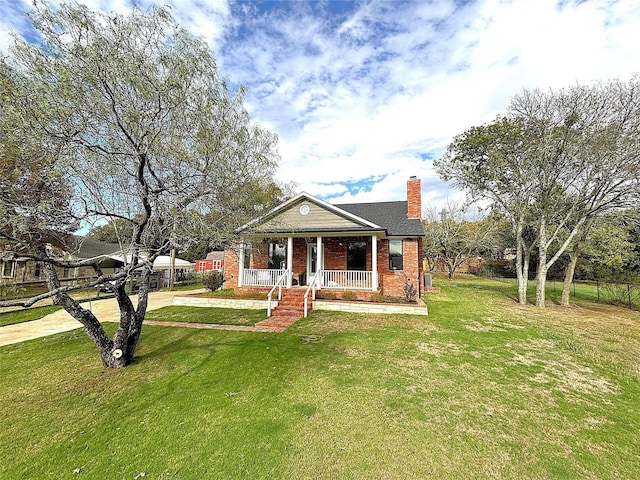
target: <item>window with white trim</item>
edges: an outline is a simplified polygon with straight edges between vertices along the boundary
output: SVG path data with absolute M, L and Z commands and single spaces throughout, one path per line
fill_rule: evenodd
M 403 270 L 403 240 L 389 240 L 389 270 Z
M 14 267 L 14 263 L 16 262 L 10 261 L 5 261 L 7 260 L 3 261 L 2 276 L 4 277 L 11 278 L 13 277 Z
M 286 261 L 286 246 L 281 243 L 273 242 L 269 244 L 268 259 L 268 269 L 284 269 Z

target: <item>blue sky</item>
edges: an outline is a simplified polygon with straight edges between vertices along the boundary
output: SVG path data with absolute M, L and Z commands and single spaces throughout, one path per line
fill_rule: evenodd
M 423 207 L 448 200 L 461 201 L 464 196 L 441 182 L 433 170 L 432 160 L 440 157 L 453 137 L 472 126 L 485 123 L 505 111 L 511 97 L 523 89 L 557 89 L 574 84 L 619 78 L 627 81 L 633 72 L 640 71 L 640 2 L 632 0 L 556 1 L 552 0 L 420 1 L 271 1 L 167 0 L 179 24 L 208 42 L 224 76 L 248 87 L 247 106 L 254 120 L 279 135 L 280 165 L 278 175 L 282 181 L 297 183 L 297 188 L 335 203 L 404 199 L 407 179 L 414 174 L 423 180 Z M 0 0 L 0 51 L 6 52 L 11 42 L 10 32 L 30 36 L 23 13 L 30 8 L 30 0 Z M 144 0 L 84 0 L 94 10 L 126 12 L 134 2 L 143 9 L 158 2 Z

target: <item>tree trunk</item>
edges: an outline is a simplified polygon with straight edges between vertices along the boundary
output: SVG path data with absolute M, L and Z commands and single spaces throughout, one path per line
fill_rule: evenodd
M 563 287 L 561 299 L 561 306 L 568 307 L 570 306 L 570 292 L 573 279 L 577 262 L 579 258 L 579 254 L 576 247 L 575 251 L 570 252 L 570 261 L 567 267 L 563 284 Z
M 516 229 L 516 272 L 518 283 L 518 302 L 522 305 L 527 305 L 528 268 L 528 261 L 524 251 L 523 242 L 523 229 L 522 224 L 519 224 Z
M 65 293 L 53 295 L 54 302 L 63 307 L 65 311 L 85 327 L 85 332 L 93 342 L 99 351 L 103 364 L 107 367 L 108 359 L 113 350 L 113 342 L 107 335 L 99 321 L 92 312 L 81 307 L 79 303 Z M 60 284 L 57 272 L 54 266 L 49 263 L 44 263 L 43 268 L 45 275 L 47 286 L 50 291 L 60 288 Z
M 449 281 L 453 281 L 455 277 L 455 268 L 453 267 L 449 264 L 447 264 L 448 274 L 448 279 Z
M 544 214 L 540 220 L 539 238 L 539 242 L 538 246 L 539 250 L 538 267 L 536 278 L 536 306 L 540 308 L 545 308 L 545 296 L 546 280 L 548 268 L 547 261 L 547 243 L 546 220 Z
M 574 276 L 577 263 L 580 257 L 580 248 L 582 244 L 586 239 L 595 221 L 594 217 L 590 217 L 585 221 L 580 234 L 575 235 L 572 249 L 569 253 L 570 259 L 564 279 L 561 301 L 561 306 L 570 307 L 570 291 Z
M 118 328 L 113 341 L 108 337 L 102 325 L 92 312 L 83 308 L 78 302 L 65 293 L 54 295 L 53 299 L 55 303 L 60 305 L 75 319 L 84 326 L 86 333 L 98 349 L 104 368 L 121 368 L 131 364 L 140 335 L 143 321 L 146 313 L 149 287 L 148 272 L 146 268 L 142 275 L 138 306 L 136 310 L 126 292 L 124 282 L 117 286 L 115 293 L 120 312 L 120 320 Z M 50 291 L 60 288 L 60 283 L 57 272 L 54 266 L 45 262 L 43 268 L 47 285 Z

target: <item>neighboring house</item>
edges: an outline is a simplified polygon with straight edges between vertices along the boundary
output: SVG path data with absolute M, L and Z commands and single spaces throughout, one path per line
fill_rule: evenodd
M 196 260 L 195 265 L 195 272 L 224 271 L 224 251 L 215 251 L 208 253 L 206 259 Z
M 56 245 L 49 245 L 48 249 L 53 256 L 63 260 L 77 261 L 82 260 L 91 260 L 99 265 L 103 274 L 111 274 L 116 272 L 123 266 L 128 255 L 124 254 L 119 244 L 103 242 L 86 237 L 72 235 L 65 238 Z M 38 262 L 10 251 L 0 251 L 0 285 L 27 284 L 31 283 L 38 284 L 45 281 L 42 265 Z M 79 280 L 87 280 L 95 277 L 96 273 L 92 266 L 85 266 L 74 268 L 57 268 L 60 281 L 64 284 L 74 283 Z M 151 281 L 151 288 L 155 289 L 168 285 L 170 273 L 171 263 L 169 256 L 159 256 L 154 260 L 153 269 L 157 274 Z M 194 269 L 194 264 L 176 257 L 174 265 L 177 280 L 182 280 L 187 274 Z
M 315 280 L 321 289 L 353 290 L 358 297 L 371 297 L 373 292 L 391 296 L 403 296 L 405 284 L 412 283 L 419 295 L 421 291 L 422 267 L 422 242 L 424 231 L 421 222 L 421 182 L 412 176 L 407 183 L 407 201 L 401 201 L 332 205 L 306 193 L 302 193 L 276 207 L 264 216 L 245 225 L 238 232 L 241 238 L 239 245 L 225 250 L 225 287 L 237 289 L 272 287 L 279 280 L 288 288 L 308 285 Z
M 91 259 L 97 262 L 105 274 L 112 273 L 123 265 L 120 245 L 94 240 L 90 238 L 75 236 L 69 236 L 57 245 L 50 244 L 48 247 L 53 254 L 61 259 L 74 261 Z M 2 251 L 0 255 L 0 284 L 7 284 L 37 282 L 45 281 L 41 263 L 20 255 L 20 252 Z M 74 268 L 58 268 L 58 273 L 61 280 L 93 277 L 96 273 L 91 266 Z

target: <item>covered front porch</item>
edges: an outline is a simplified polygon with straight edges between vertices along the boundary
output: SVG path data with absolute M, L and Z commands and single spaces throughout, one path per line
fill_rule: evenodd
M 343 233 L 335 236 L 278 236 L 245 239 L 239 246 L 238 278 L 237 287 L 255 287 L 269 288 L 277 285 L 287 288 L 298 286 L 305 286 L 325 289 L 377 291 L 379 287 L 378 268 L 378 235 L 374 234 L 365 236 Z

